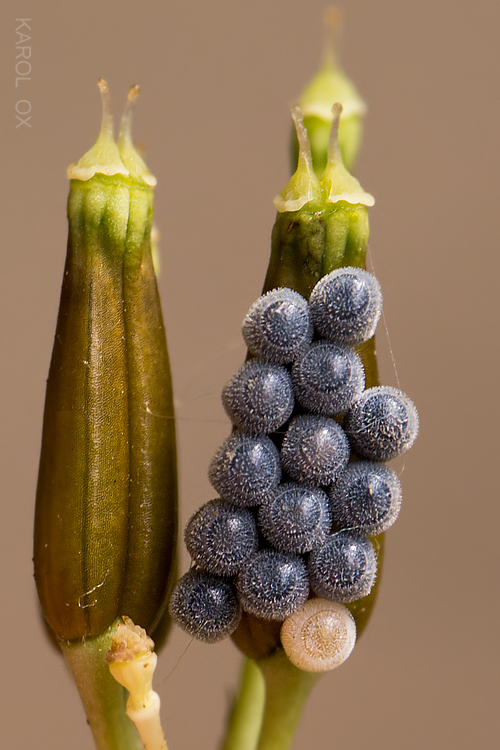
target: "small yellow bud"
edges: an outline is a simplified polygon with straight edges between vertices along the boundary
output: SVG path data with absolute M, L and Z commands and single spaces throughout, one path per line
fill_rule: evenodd
M 363 124 L 362 119 L 366 111 L 366 106 L 353 83 L 340 68 L 336 47 L 342 20 L 340 11 L 335 8 L 328 8 L 325 14 L 326 38 L 325 50 L 321 68 L 305 89 L 297 102 L 304 115 L 304 123 L 310 140 L 314 170 L 320 177 L 326 165 L 329 137 L 332 121 L 332 105 L 336 102 L 340 102 L 343 108 L 338 135 L 340 147 L 345 167 L 352 172 L 360 148 Z M 293 163 L 296 164 L 297 154 L 297 140 L 292 132 L 292 145 Z

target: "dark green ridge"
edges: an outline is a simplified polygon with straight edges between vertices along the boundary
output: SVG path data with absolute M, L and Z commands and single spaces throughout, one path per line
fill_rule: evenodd
M 69 204 L 69 240 L 58 321 L 47 388 L 35 524 L 35 576 L 44 615 L 59 638 L 73 640 L 101 635 L 117 617 L 125 614 L 147 629 L 152 629 L 162 614 L 175 547 L 177 508 L 175 436 L 170 375 L 164 328 L 150 249 L 150 233 L 152 218 L 152 189 L 128 176 L 98 174 L 86 181 L 72 180 Z

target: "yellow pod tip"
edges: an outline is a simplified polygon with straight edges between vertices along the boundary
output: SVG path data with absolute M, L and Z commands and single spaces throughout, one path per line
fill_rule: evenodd
M 130 173 L 135 179 L 141 180 L 151 187 L 156 186 L 157 180 L 147 167 L 144 161 L 135 148 L 133 144 L 131 132 L 132 115 L 135 102 L 140 92 L 139 85 L 133 85 L 129 90 L 125 109 L 122 118 L 117 143 L 118 150 L 123 163 Z
M 374 197 L 363 190 L 358 180 L 350 174 L 344 166 L 338 139 L 339 122 L 343 107 L 338 101 L 332 108 L 332 123 L 328 147 L 327 164 L 321 180 L 321 185 L 326 201 L 330 203 L 336 203 L 342 201 L 357 205 L 373 206 L 375 202 Z
M 298 211 L 306 204 L 320 197 L 320 191 L 319 182 L 314 172 L 310 145 L 308 136 L 303 120 L 303 114 L 300 108 L 297 106 L 292 109 L 292 114 L 299 144 L 299 153 L 297 169 L 291 179 L 279 195 L 275 197 L 274 202 L 278 212 L 285 212 Z
M 121 125 L 117 144 L 114 138 L 114 129 L 108 84 L 102 77 L 98 82 L 102 100 L 102 119 L 100 133 L 94 146 L 77 162 L 72 164 L 68 167 L 67 174 L 68 179 L 86 181 L 92 178 L 97 173 L 107 175 L 122 175 L 126 177 L 131 177 L 152 187 L 156 184 L 156 180 L 134 148 L 131 136 L 131 123 L 133 106 L 139 92 L 139 87 L 135 85 L 131 87 Z

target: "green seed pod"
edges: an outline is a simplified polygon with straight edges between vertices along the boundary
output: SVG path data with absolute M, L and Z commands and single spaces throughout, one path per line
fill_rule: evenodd
M 93 638 L 103 633 L 118 616 L 126 615 L 152 633 L 162 615 L 175 555 L 177 516 L 176 448 L 170 370 L 163 322 L 150 243 L 154 178 L 132 146 L 130 131 L 131 110 L 139 88 L 132 87 L 118 140 L 114 141 L 107 85 L 99 81 L 104 106 L 102 128 L 96 144 L 77 164 L 69 166 L 70 190 L 68 205 L 69 240 L 57 327 L 47 387 L 36 509 L 34 555 L 36 584 L 45 619 L 60 639 L 69 640 Z
M 309 142 L 300 109 L 295 107 L 292 113 L 300 146 L 298 167 L 290 181 L 275 200 L 278 213 L 272 234 L 271 256 L 264 286 L 265 291 L 280 286 L 293 288 L 307 298 L 320 278 L 339 267 L 350 266 L 366 267 L 366 255 L 369 233 L 369 228 L 367 207 L 374 205 L 374 198 L 362 189 L 357 179 L 350 175 L 343 163 L 338 140 L 339 117 L 343 107 L 337 102 L 332 109 L 333 117 L 329 140 L 327 164 L 320 182 L 314 173 Z M 373 340 L 357 348 L 365 367 L 367 383 L 379 384 Z
M 363 118 L 366 111 L 366 106 L 354 85 L 339 66 L 336 51 L 336 40 L 341 22 L 340 13 L 337 9 L 331 8 L 326 11 L 325 20 L 327 35 L 323 65 L 302 93 L 297 103 L 303 113 L 305 126 L 309 137 L 314 169 L 317 176 L 321 176 L 326 165 L 328 145 L 332 121 L 332 105 L 336 102 L 341 102 L 343 109 L 338 135 L 339 144 L 344 164 L 349 171 L 353 170 L 362 140 Z M 299 146 L 294 130 L 292 130 L 291 141 L 292 164 L 297 165 Z
M 328 160 L 320 181 L 313 170 L 310 146 L 300 109 L 295 107 L 292 113 L 300 146 L 297 170 L 275 201 L 278 212 L 272 235 L 271 257 L 264 285 L 264 293 L 276 287 L 290 287 L 308 299 L 318 281 L 325 275 L 342 266 L 365 267 L 369 231 L 367 207 L 374 205 L 374 198 L 363 190 L 358 182 L 344 167 L 338 141 L 338 127 L 342 106 L 337 102 L 333 108 L 333 117 L 328 149 Z M 239 627 L 231 637 L 248 657 L 258 659 L 266 658 L 279 644 L 278 630 L 245 613 Z M 367 388 L 378 384 L 378 372 L 373 338 L 356 348 L 364 363 Z M 370 594 L 348 606 L 354 617 L 359 635 L 369 618 L 376 594 L 376 583 Z M 378 556 L 378 565 L 381 570 L 381 538 L 374 538 L 374 546 Z

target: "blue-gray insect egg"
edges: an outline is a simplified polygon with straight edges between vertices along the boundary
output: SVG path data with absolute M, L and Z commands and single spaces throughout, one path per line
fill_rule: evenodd
M 331 529 L 332 524 L 328 497 L 324 491 L 316 487 L 312 487 L 295 483 L 286 483 L 279 486 L 275 493 L 274 497 L 264 501 L 259 510 L 258 521 L 261 532 L 274 548 L 282 552 L 288 552 L 294 554 L 303 554 L 324 543 Z
M 281 453 L 281 463 L 284 470 L 296 481 L 303 481 L 318 485 L 327 485 L 331 483 L 348 463 L 350 452 L 349 442 L 343 430 L 336 421 L 328 417 L 309 415 L 301 415 L 292 419 L 283 441 Z
M 308 598 L 309 590 L 309 585 L 305 563 L 301 558 L 271 550 L 262 550 L 254 555 L 240 573 L 237 580 L 237 586 L 241 604 L 244 610 L 262 619 L 275 620 L 283 620 L 301 607 Z
M 397 474 L 387 466 L 369 461 L 355 461 L 347 466 L 336 481 L 329 488 L 333 520 L 338 527 L 346 529 L 354 529 L 370 537 L 386 531 L 396 520 L 400 510 L 402 497 L 402 488 Z
M 296 291 L 288 288 L 279 288 L 271 291 L 257 299 L 250 308 L 244 320 L 242 330 L 243 337 L 250 352 L 255 356 L 275 364 L 284 364 L 292 362 L 309 343 L 312 339 L 313 331 L 309 307 L 306 299 Z
M 309 302 L 314 326 L 319 333 L 330 342 L 351 345 L 357 345 L 371 338 L 374 334 L 382 309 L 382 295 L 379 283 L 373 275 L 362 269 L 356 267 L 338 268 L 321 279 L 312 291 Z
M 348 436 L 353 450 L 360 457 L 375 461 L 387 461 L 407 451 L 412 445 L 418 434 L 418 413 L 412 401 L 401 391 L 384 385 L 366 390 L 345 416 L 344 428 Z
M 263 436 L 254 436 L 236 431 L 229 436 L 216 453 L 209 467 L 209 479 L 212 485 L 223 498 L 236 504 L 244 506 L 251 506 L 259 504 L 276 489 L 281 479 L 281 469 L 278 450 L 270 438 Z
M 292 381 L 296 398 L 303 407 L 312 413 L 332 416 L 345 413 L 361 394 L 365 384 L 364 369 L 360 358 L 352 348 L 320 341 L 315 343 L 294 363 L 292 371 Z
M 319 596 L 332 601 L 347 603 L 355 601 L 368 595 L 374 584 L 376 573 L 376 557 L 373 545 L 369 540 L 362 536 L 345 532 L 339 532 L 331 536 L 323 546 L 312 551 L 309 556 L 308 565 L 308 570 L 311 587 Z
M 232 505 L 221 500 L 213 500 L 201 507 L 192 517 L 186 526 L 185 539 L 187 550 L 198 567 L 210 573 L 225 576 L 232 576 L 237 574 L 243 565 L 258 548 L 257 528 L 254 517 L 249 510 Z
M 241 619 L 241 607 L 232 584 L 228 580 L 197 570 L 191 570 L 180 579 L 173 590 L 170 601 L 169 609 L 172 619 L 186 632 L 204 642 L 212 643 L 222 640 L 234 632 Z
M 224 388 L 222 394 L 223 405 L 233 424 L 245 431 L 254 434 L 264 434 L 273 432 L 285 423 L 291 415 L 294 405 L 293 390 L 289 373 L 284 367 L 270 364 L 256 360 L 252 360 L 247 362 L 237 371 Z

